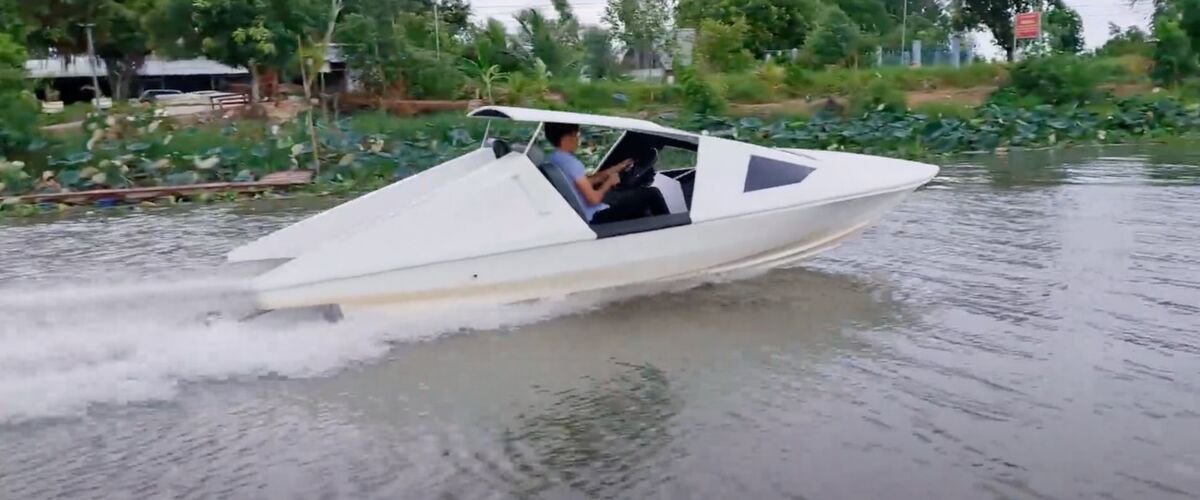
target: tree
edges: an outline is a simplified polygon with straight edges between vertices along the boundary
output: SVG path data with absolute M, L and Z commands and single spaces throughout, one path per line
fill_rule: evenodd
M 814 62 L 819 65 L 845 64 L 858 51 L 861 34 L 858 27 L 845 12 L 835 6 L 831 6 L 806 42 L 805 49 Z
M 102 7 L 96 30 L 96 55 L 105 62 L 107 76 L 113 99 L 117 101 L 125 100 L 148 56 L 153 50 L 150 34 L 144 26 L 148 18 L 157 6 L 159 0 L 127 0 L 123 1 L 106 2 Z
M 734 71 L 743 71 L 751 67 L 754 61 L 753 57 L 745 47 L 744 41 L 748 27 L 743 19 L 737 19 L 733 24 L 729 25 L 710 19 L 702 21 L 696 44 L 697 57 L 712 70 L 721 72 Z
M 24 79 L 24 65 L 27 53 L 22 42 L 25 35 L 25 27 L 17 14 L 18 10 L 15 0 L 0 0 L 0 159 L 11 158 L 21 153 L 37 133 L 37 103 L 27 91 Z M 4 172 L 0 171 L 0 183 L 4 182 Z M 5 190 L 0 186 L 0 192 Z
M 324 31 L 328 24 L 327 0 L 167 0 L 167 4 L 158 11 L 155 25 L 163 45 L 171 45 L 171 40 L 178 40 L 175 51 L 200 55 L 231 66 L 248 68 L 252 79 L 251 92 L 254 104 L 260 101 L 261 78 L 266 74 L 275 75 L 293 61 L 303 41 L 312 39 L 313 35 Z
M 1082 52 L 1084 45 L 1081 18 L 1077 11 L 1064 5 L 1060 0 L 1053 0 L 1044 14 L 1044 28 L 1046 32 L 1051 50 L 1059 53 L 1076 54 Z
M 577 17 L 576 17 L 570 4 L 567 0 L 552 0 L 552 4 L 557 14 L 557 27 L 558 37 L 562 42 L 574 45 L 580 41 L 580 25 Z
M 882 34 L 887 33 L 898 27 L 900 23 L 898 18 L 890 16 L 884 3 L 879 0 L 837 0 L 832 3 L 837 6 L 857 24 L 861 32 L 866 33 Z
M 69 58 L 87 53 L 87 39 L 84 24 L 92 24 L 96 56 L 104 62 L 112 97 L 116 100 L 124 100 L 152 48 L 151 37 L 145 26 L 150 15 L 160 4 L 160 0 L 49 0 L 33 2 L 22 2 L 23 15 L 31 22 L 32 31 L 27 38 L 32 48 L 43 53 L 55 53 Z
M 1177 20 L 1168 18 L 1164 16 L 1158 16 L 1154 24 L 1153 31 L 1157 42 L 1154 48 L 1153 58 L 1155 63 L 1152 75 L 1159 82 L 1174 84 L 1196 73 L 1197 67 L 1197 60 L 1196 55 L 1191 48 L 1191 42 Z
M 739 19 L 744 21 L 747 27 L 743 48 L 747 49 L 757 58 L 771 50 L 785 50 L 802 47 L 813 25 L 819 16 L 822 6 L 817 0 L 680 0 L 676 12 L 681 25 L 699 27 L 703 20 L 710 19 L 732 26 Z
M 0 0 L 0 35 L 9 35 L 9 41 L 15 44 L 25 39 L 25 27 L 21 15 L 18 0 Z
M 557 75 L 563 73 L 565 68 L 571 63 L 572 56 L 569 52 L 569 45 L 565 44 L 563 38 L 560 34 L 558 24 L 549 20 L 536 9 L 531 8 L 518 13 L 515 17 L 519 25 L 519 31 L 521 42 L 529 49 L 531 57 L 542 61 L 550 73 Z
M 518 71 L 521 69 L 521 62 L 503 23 L 493 18 L 489 18 L 484 24 L 473 28 L 469 37 L 468 52 L 466 57 L 486 68 L 493 65 L 498 66 L 500 71 L 506 73 Z
M 1200 3 L 1195 0 L 1166 0 L 1156 3 L 1152 34 L 1156 41 L 1153 52 L 1154 68 L 1152 72 L 1154 79 L 1162 83 L 1175 84 L 1197 73 L 1198 67 L 1196 47 L 1200 22 L 1197 21 Z
M 599 27 L 589 27 L 583 33 L 582 39 L 584 68 L 588 76 L 594 79 L 602 79 L 614 77 L 619 72 L 618 63 L 613 54 L 613 42 L 611 33 Z
M 441 22 L 450 28 L 450 33 L 456 35 L 462 35 L 467 33 L 471 26 L 470 20 L 471 12 L 470 4 L 463 0 L 439 0 L 438 4 L 439 12 L 438 12 Z
M 609 26 L 616 37 L 633 55 L 639 67 L 643 68 L 651 66 L 657 55 L 656 51 L 664 46 L 672 27 L 670 12 L 671 8 L 667 0 L 608 0 L 602 21 Z
M 1017 13 L 1030 11 L 1038 0 L 960 0 L 960 7 L 959 16 L 955 21 L 956 28 L 966 30 L 986 27 L 991 33 L 997 46 L 1004 50 L 1009 61 L 1013 61 L 1015 48 L 1013 44 L 1014 17 Z
M 1129 26 L 1123 30 L 1117 24 L 1109 23 L 1109 39 L 1097 50 L 1097 54 L 1107 56 L 1119 56 L 1131 54 L 1150 56 L 1152 52 L 1152 47 L 1149 40 L 1149 35 L 1137 26 Z
M 347 2 L 345 12 L 338 24 L 336 39 L 347 65 L 369 93 L 381 97 L 408 97 L 434 99 L 453 98 L 460 94 L 467 78 L 459 67 L 462 61 L 460 55 L 467 51 L 459 44 L 464 37 L 455 37 L 443 32 L 441 38 L 435 38 L 431 26 L 434 20 L 431 2 L 423 0 L 356 0 Z M 434 50 L 440 45 L 440 54 Z
M 946 8 L 937 0 L 907 0 L 901 1 L 884 2 L 884 7 L 892 22 L 891 28 L 880 32 L 879 43 L 886 47 L 908 49 L 900 46 L 910 44 L 914 40 L 920 40 L 928 44 L 938 44 L 945 43 L 955 31 L 952 20 Z M 853 17 L 852 13 L 843 5 L 842 9 Z M 906 22 L 900 22 L 906 17 Z
M 1200 0 L 1174 0 L 1173 2 L 1175 13 L 1164 12 L 1163 16 L 1177 17 L 1179 26 L 1190 40 L 1191 49 L 1194 54 L 1200 54 Z

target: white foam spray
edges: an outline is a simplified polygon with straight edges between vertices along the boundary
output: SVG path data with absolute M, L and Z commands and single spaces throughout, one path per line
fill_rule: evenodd
M 477 304 L 435 313 L 351 317 L 334 324 L 317 319 L 297 322 L 237 321 L 249 303 L 245 280 L 231 277 L 198 277 L 194 275 L 129 282 L 0 287 L 0 425 L 51 417 L 73 417 L 85 414 L 94 406 L 162 401 L 176 398 L 183 382 L 251 379 L 267 376 L 294 378 L 328 376 L 347 366 L 378 359 L 399 343 L 429 340 L 449 333 L 514 327 L 556 316 L 581 312 L 627 297 L 687 288 L 695 284 L 645 286 L 502 307 Z M 221 311 L 220 320 L 204 319 L 210 311 Z

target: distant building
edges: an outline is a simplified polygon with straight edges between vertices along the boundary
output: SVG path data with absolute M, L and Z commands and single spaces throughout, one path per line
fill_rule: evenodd
M 188 92 L 207 90 L 228 90 L 231 84 L 244 84 L 250 81 L 249 72 L 243 68 L 229 66 L 204 58 L 179 60 L 148 57 L 139 72 L 139 78 L 129 95 L 133 98 L 150 89 L 170 89 Z M 36 59 L 26 60 L 25 67 L 27 78 L 49 81 L 49 85 L 59 92 L 60 99 L 66 103 L 86 101 L 92 98 L 91 88 L 93 71 L 98 76 L 103 95 L 112 96 L 110 85 L 106 76 L 106 67 L 103 61 L 97 61 L 94 68 L 91 59 L 84 57 Z M 344 64 L 332 49 L 322 72 L 328 86 L 335 87 L 342 85 L 344 72 Z M 44 91 L 38 89 L 39 98 L 45 99 Z
M 644 81 L 662 81 L 670 78 L 673 73 L 673 62 L 671 54 L 658 50 L 644 52 L 633 49 L 627 49 L 621 59 L 621 66 L 625 69 L 625 73 L 633 79 Z

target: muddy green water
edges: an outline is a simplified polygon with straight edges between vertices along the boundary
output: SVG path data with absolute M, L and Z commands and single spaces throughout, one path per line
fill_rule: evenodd
M 1200 154 L 1189 148 L 1147 147 L 1017 153 L 964 159 L 860 238 L 797 269 L 720 283 L 602 294 L 548 303 L 367 322 L 246 325 L 198 319 L 206 311 L 238 308 L 246 277 L 216 267 L 227 250 L 312 212 L 313 207 L 204 207 L 182 211 L 4 222 L 0 230 L 0 499 L 115 498 L 696 498 L 917 499 L 940 498 L 1196 498 L 1200 490 Z

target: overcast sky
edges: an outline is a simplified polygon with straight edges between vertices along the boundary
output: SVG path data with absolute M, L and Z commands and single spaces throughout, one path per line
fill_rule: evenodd
M 1146 28 L 1152 9 L 1152 0 L 1140 0 L 1137 6 L 1131 7 L 1128 0 L 1065 0 L 1068 5 L 1079 11 L 1083 20 L 1084 30 L 1087 46 L 1090 48 L 1102 45 L 1108 36 L 1108 24 L 1112 22 L 1122 26 L 1136 25 Z M 504 22 L 512 29 L 515 24 L 511 19 L 514 13 L 527 8 L 537 8 L 552 16 L 553 10 L 550 0 L 471 0 L 476 15 L 480 18 L 494 17 Z M 569 0 L 583 24 L 599 24 L 607 0 Z M 980 46 L 992 51 L 990 37 L 980 37 Z

